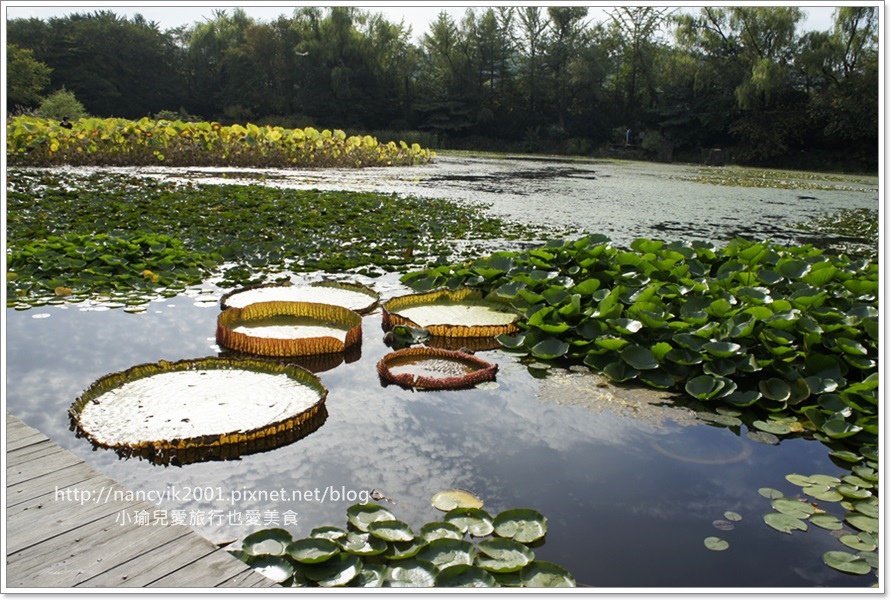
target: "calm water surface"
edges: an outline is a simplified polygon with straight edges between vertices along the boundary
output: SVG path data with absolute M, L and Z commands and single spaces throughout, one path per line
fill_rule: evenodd
M 700 587 L 867 586 L 875 579 L 844 575 L 821 564 L 824 551 L 845 549 L 829 532 L 816 528 L 786 536 L 771 529 L 760 519 L 771 507 L 756 491 L 768 485 L 792 496 L 800 490 L 783 479 L 787 473 L 845 473 L 828 459 L 824 445 L 791 438 L 774 447 L 753 443 L 740 431 L 710 426 L 685 409 L 648 402 L 654 394 L 600 387 L 595 375 L 556 371 L 544 378 L 533 376 L 518 360 L 495 349 L 479 355 L 499 365 L 497 388 L 417 393 L 379 383 L 375 365 L 390 349 L 383 343 L 379 311 L 364 318 L 361 356 L 318 374 L 329 391 L 326 422 L 315 432 L 289 446 L 231 461 L 164 467 L 98 450 L 69 431 L 67 411 L 73 400 L 98 377 L 142 363 L 219 355 L 214 336 L 220 290 L 207 284 L 187 295 L 151 302 L 143 314 L 70 305 L 6 311 L 7 409 L 131 490 L 171 495 L 158 508 L 188 511 L 193 528 L 215 542 L 235 540 L 265 526 L 280 526 L 286 510 L 297 513 L 296 524 L 287 526 L 297 538 L 322 525 L 344 526 L 349 499 L 282 501 L 249 497 L 251 492 L 332 490 L 355 493 L 377 489 L 397 502 L 390 510 L 416 528 L 443 515 L 429 504 L 435 492 L 458 486 L 481 496 L 490 515 L 514 507 L 531 507 L 548 516 L 549 533 L 535 555 L 568 568 L 581 584 L 602 587 Z M 772 190 L 707 186 L 668 178 L 663 165 L 568 164 L 455 158 L 412 169 L 353 171 L 277 172 L 266 184 L 339 189 L 368 189 L 444 197 L 488 205 L 494 215 L 602 232 L 621 244 L 641 236 L 722 241 L 757 228 L 763 238 L 790 236 L 789 224 L 838 208 L 877 207 L 878 192 Z M 394 275 L 367 282 L 386 299 L 405 292 Z M 239 174 L 189 169 L 175 175 L 217 181 L 239 181 Z M 744 516 L 733 531 L 720 531 L 712 524 L 730 509 Z M 726 552 L 710 552 L 702 543 L 708 536 L 719 536 L 731 544 Z M 213 499 L 185 500 L 184 491 L 211 488 Z M 237 524 L 249 511 L 260 511 L 266 524 Z

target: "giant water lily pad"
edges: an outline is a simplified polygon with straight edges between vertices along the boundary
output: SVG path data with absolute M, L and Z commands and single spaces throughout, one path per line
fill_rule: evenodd
M 378 362 L 377 368 L 380 379 L 384 382 L 395 383 L 407 389 L 439 390 L 471 387 L 486 381 L 494 380 L 497 370 L 497 365 L 483 360 L 473 355 L 464 352 L 424 347 L 403 348 L 388 354 Z
M 326 561 L 339 553 L 341 549 L 340 545 L 334 541 L 321 538 L 305 538 L 292 542 L 287 548 L 287 554 L 299 562 L 309 564 L 321 563 Z
M 280 556 L 286 553 L 288 547 L 292 542 L 292 538 L 291 533 L 286 530 L 279 528 L 274 528 L 257 531 L 245 537 L 242 543 L 242 550 L 246 555 L 253 556 L 271 555 L 272 556 Z
M 281 284 L 267 284 L 237 289 L 224 295 L 219 302 L 223 310 L 230 308 L 243 308 L 250 304 L 274 301 L 297 302 L 308 302 L 339 306 L 352 310 L 360 314 L 366 314 L 375 308 L 379 301 L 379 296 L 373 289 L 361 284 L 350 282 L 322 281 L 305 285 Z
M 318 429 L 327 417 L 324 406 L 327 390 L 315 375 L 297 366 L 250 359 L 241 360 L 208 358 L 139 365 L 125 371 L 104 376 L 92 384 L 73 404 L 69 411 L 72 427 L 98 447 L 113 449 L 122 456 L 139 456 L 160 464 L 196 462 L 202 460 L 236 458 L 244 454 L 275 448 L 292 442 Z
M 383 303 L 383 325 L 386 330 L 397 324 L 426 329 L 435 337 L 460 338 L 487 338 L 515 333 L 519 330 L 516 324 L 520 319 L 520 315 L 506 303 L 484 299 L 480 292 L 469 288 L 455 290 L 443 290 L 397 297 Z
M 217 322 L 216 340 L 220 346 L 240 352 L 262 356 L 289 357 L 336 353 L 340 353 L 362 342 L 361 315 L 351 310 L 337 306 L 305 302 L 263 302 L 248 305 L 243 308 L 230 308 L 220 313 Z

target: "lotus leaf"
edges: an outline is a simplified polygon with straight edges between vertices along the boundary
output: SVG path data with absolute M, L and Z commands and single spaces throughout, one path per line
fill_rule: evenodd
M 363 567 L 358 576 L 350 582 L 350 587 L 360 587 L 373 588 L 382 587 L 384 583 L 386 572 L 388 568 L 386 565 L 370 564 L 363 564 Z
M 493 530 L 493 524 L 491 516 L 485 510 L 474 508 L 457 508 L 451 510 L 444 515 L 443 520 L 455 526 L 463 532 L 466 532 L 473 536 L 480 537 L 486 536 L 491 534 Z
M 334 540 L 339 540 L 347 536 L 347 532 L 340 528 L 331 526 L 315 527 L 310 533 L 310 537 Z
M 476 554 L 476 550 L 473 544 L 465 540 L 457 540 L 445 538 L 441 538 L 432 541 L 428 544 L 418 553 L 417 558 L 431 563 L 440 569 L 455 565 L 472 565 Z
M 457 539 L 463 539 L 464 534 L 459 527 L 451 523 L 445 522 L 431 522 L 424 525 L 419 531 L 419 535 L 424 541 L 428 543 L 436 539 L 444 538 Z
M 460 564 L 450 566 L 443 568 L 436 576 L 435 581 L 436 587 L 469 588 L 484 588 L 497 587 L 498 583 L 490 573 L 483 569 L 475 566 Z
M 305 565 L 302 571 L 306 578 L 316 582 L 320 587 L 338 587 L 346 585 L 358 576 L 363 567 L 363 563 L 359 557 L 342 552 L 322 563 Z
M 343 538 L 337 540 L 343 549 L 349 553 L 361 556 L 371 556 L 384 553 L 388 548 L 387 543 L 382 539 L 369 533 L 363 533 L 352 531 Z
M 553 563 L 546 561 L 535 560 L 527 565 L 521 572 L 521 578 L 525 587 L 538 588 L 576 587 L 576 582 L 570 573 L 561 567 Z
M 294 541 L 287 546 L 286 553 L 297 561 L 303 563 L 312 564 L 324 562 L 340 552 L 341 546 L 335 542 L 327 539 L 319 538 L 307 538 Z
M 431 563 L 415 559 L 406 559 L 392 564 L 387 570 L 384 582 L 384 587 L 434 587 L 437 570 L 436 566 Z
M 396 520 L 376 520 L 368 525 L 368 533 L 385 541 L 390 542 L 411 542 L 415 536 L 411 529 L 406 523 Z
M 510 538 L 522 543 L 530 543 L 543 538 L 547 531 L 547 519 L 539 513 L 531 509 L 511 509 L 502 512 L 496 517 L 493 523 L 495 532 L 499 537 Z
M 510 539 L 494 538 L 488 538 L 479 542 L 477 546 L 479 553 L 476 562 L 478 566 L 495 573 L 504 573 L 517 571 L 534 560 L 534 553 L 525 545 Z
M 379 505 L 370 503 L 364 504 L 357 504 L 350 506 L 347 510 L 348 521 L 355 527 L 362 532 L 368 532 L 368 527 L 373 523 L 377 521 L 389 521 L 396 520 L 394 515 L 387 509 Z
M 286 530 L 278 528 L 260 530 L 249 535 L 242 541 L 242 547 L 244 552 L 249 555 L 256 556 L 265 555 L 280 556 L 286 553 L 287 548 L 292 541 L 291 533 Z
M 401 560 L 415 557 L 426 545 L 426 541 L 416 537 L 410 541 L 404 542 L 390 542 L 387 546 L 387 548 L 383 554 L 384 557 L 391 560 Z

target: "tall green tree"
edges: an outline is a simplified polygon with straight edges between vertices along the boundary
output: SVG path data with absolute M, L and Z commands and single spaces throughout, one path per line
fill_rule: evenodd
M 24 49 L 12 44 L 7 44 L 7 62 L 6 66 L 7 80 L 7 101 L 10 109 L 16 107 L 23 108 L 34 107 L 41 101 L 43 92 L 50 83 L 51 68 L 36 59 L 32 50 Z

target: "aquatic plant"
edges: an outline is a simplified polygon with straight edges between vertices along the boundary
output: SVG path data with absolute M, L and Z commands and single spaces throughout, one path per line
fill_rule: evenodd
M 130 166 L 137 165 L 286 167 L 363 167 L 422 164 L 433 160 L 434 153 L 415 144 L 389 142 L 383 144 L 371 136 L 347 136 L 342 130 L 290 129 L 252 124 L 224 126 L 214 122 L 189 122 L 143 118 L 137 121 L 114 118 L 84 118 L 74 121 L 71 130 L 55 121 L 23 115 L 7 120 L 7 159 L 11 165 L 36 166 L 69 165 L 99 165 Z
M 158 296 L 180 294 L 189 286 L 218 275 L 222 288 L 262 284 L 285 277 L 282 272 L 355 272 L 369 276 L 431 264 L 479 252 L 479 246 L 466 241 L 530 237 L 536 229 L 482 217 L 478 211 L 448 201 L 366 193 L 275 189 L 258 185 L 188 185 L 124 175 L 11 169 L 8 173 L 7 208 L 8 259 L 7 286 L 9 305 L 21 308 L 52 302 L 76 301 L 107 295 L 117 305 L 143 305 Z M 71 295 L 57 296 L 56 288 L 71 289 Z
M 474 386 L 486 381 L 494 380 L 498 365 L 483 360 L 473 355 L 463 352 L 424 347 L 403 348 L 386 355 L 378 362 L 377 369 L 381 381 L 385 383 L 394 383 L 408 389 L 434 390 L 439 389 L 456 389 Z
M 519 334 L 497 336 L 502 348 L 533 367 L 584 365 L 619 384 L 635 382 L 684 394 L 677 399 L 702 412 L 717 412 L 716 423 L 747 427 L 746 436 L 756 442 L 778 444 L 782 438 L 807 436 L 827 445 L 830 457 L 853 471 L 841 490 L 813 477 L 815 487 L 807 488 L 824 498 L 873 500 L 878 479 L 879 381 L 878 265 L 870 260 L 829 255 L 811 246 L 786 247 L 764 242 L 736 239 L 722 248 L 703 242 L 688 243 L 638 239 L 627 249 L 614 247 L 606 237 L 597 235 L 569 241 L 557 240 L 527 252 L 500 252 L 472 261 L 408 273 L 401 280 L 417 290 L 472 286 L 486 297 L 509 302 L 522 316 Z M 803 527 L 787 515 L 767 518 L 766 524 L 786 532 Z M 826 564 L 861 570 L 869 556 L 847 560 L 833 553 Z M 853 525 L 869 535 L 876 523 L 856 514 Z M 724 546 L 713 539 L 712 550 Z
M 234 459 L 246 454 L 273 449 L 300 439 L 315 431 L 325 422 L 327 389 L 315 375 L 298 366 L 259 360 L 208 357 L 196 359 L 138 365 L 124 371 L 106 375 L 96 381 L 76 399 L 69 410 L 71 428 L 80 437 L 86 437 L 94 446 L 113 450 L 121 457 L 140 457 L 157 464 L 186 464 L 199 461 Z
M 554 563 L 536 559 L 533 548 L 541 545 L 547 529 L 547 518 L 532 509 L 514 509 L 503 511 L 493 518 L 481 508 L 456 507 L 448 510 L 442 518 L 425 524 L 416 532 L 410 525 L 398 519 L 389 509 L 373 503 L 351 505 L 347 510 L 347 527 L 323 526 L 313 529 L 308 537 L 295 540 L 288 530 L 277 528 L 257 531 L 243 538 L 241 550 L 231 552 L 261 573 L 287 587 L 575 587 L 575 580 L 569 572 Z
M 844 209 L 831 213 L 825 213 L 818 217 L 807 221 L 795 224 L 796 229 L 824 234 L 830 234 L 847 238 L 837 242 L 830 240 L 831 245 L 840 247 L 847 255 L 862 255 L 873 260 L 878 260 L 879 240 L 879 220 L 878 210 L 864 209 Z
M 220 303 L 222 311 L 233 307 L 242 308 L 251 303 L 271 301 L 284 301 L 311 302 L 341 306 L 361 314 L 367 314 L 377 307 L 379 300 L 379 294 L 371 288 L 359 283 L 345 281 L 325 280 L 304 285 L 294 285 L 290 282 L 265 284 L 237 289 L 222 296 Z
M 499 300 L 486 300 L 478 290 L 468 288 L 447 289 L 396 297 L 383 303 L 383 327 L 386 331 L 395 326 L 405 326 L 428 331 L 435 338 L 488 338 L 503 334 L 516 333 L 518 329 L 515 323 L 520 317 L 507 303 Z
M 216 342 L 222 347 L 239 352 L 262 356 L 283 357 L 305 356 L 319 354 L 342 353 L 362 342 L 362 318 L 358 313 L 340 306 L 308 302 L 270 301 L 249 304 L 242 308 L 234 307 L 226 309 L 217 316 Z

